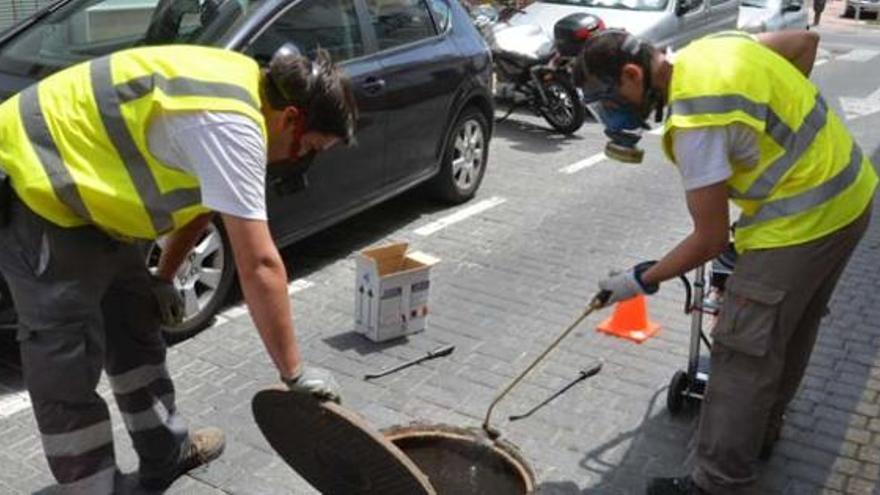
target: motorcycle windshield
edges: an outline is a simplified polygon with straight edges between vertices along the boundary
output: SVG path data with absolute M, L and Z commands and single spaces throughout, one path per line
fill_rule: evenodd
M 517 55 L 525 58 L 536 59 L 542 59 L 552 53 L 554 47 L 552 38 L 539 26 L 535 25 L 523 25 L 513 26 L 504 25 L 494 31 L 495 44 L 495 48 L 504 52 Z

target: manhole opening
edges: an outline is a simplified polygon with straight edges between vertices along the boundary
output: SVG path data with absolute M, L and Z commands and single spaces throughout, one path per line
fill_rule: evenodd
M 408 456 L 428 478 L 438 495 L 524 495 L 534 492 L 534 479 L 531 469 L 512 445 L 501 442 L 491 442 L 467 430 L 440 429 L 432 426 L 397 429 L 386 434 L 387 438 Z

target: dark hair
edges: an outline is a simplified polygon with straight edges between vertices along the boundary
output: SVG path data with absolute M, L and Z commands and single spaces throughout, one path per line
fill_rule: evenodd
M 610 29 L 592 37 L 587 40 L 574 68 L 575 78 L 578 85 L 582 86 L 589 75 L 604 82 L 615 84 L 620 80 L 624 66 L 628 64 L 637 64 L 643 67 L 649 67 L 650 59 L 654 51 L 653 47 L 623 30 Z
M 318 48 L 315 59 L 311 60 L 295 52 L 280 52 L 274 56 L 264 71 L 265 93 L 268 105 L 278 111 L 292 105 L 305 111 L 307 129 L 339 136 L 347 142 L 353 141 L 357 111 L 357 107 L 350 79 L 343 70 L 333 63 L 329 54 L 325 49 Z

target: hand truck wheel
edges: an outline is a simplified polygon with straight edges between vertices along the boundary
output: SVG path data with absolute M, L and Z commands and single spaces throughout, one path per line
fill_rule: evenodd
M 673 376 L 670 382 L 667 395 L 667 408 L 671 415 L 677 415 L 683 411 L 687 400 L 686 393 L 690 385 L 688 375 L 683 371 L 677 371 Z

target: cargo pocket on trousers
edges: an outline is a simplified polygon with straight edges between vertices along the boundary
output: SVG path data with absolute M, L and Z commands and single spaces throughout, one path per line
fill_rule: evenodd
M 725 299 L 719 319 L 712 333 L 714 341 L 724 347 L 750 356 L 761 357 L 767 353 L 771 337 L 778 320 L 779 307 L 786 294 L 784 290 L 773 288 L 754 281 L 738 279 L 734 277 L 726 289 Z
M 24 378 L 34 400 L 53 402 L 77 403 L 90 398 L 89 393 L 93 391 L 99 381 L 104 357 L 103 346 L 98 342 L 94 341 L 83 322 L 45 328 L 31 329 L 20 334 L 20 351 L 23 364 Z

